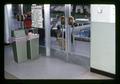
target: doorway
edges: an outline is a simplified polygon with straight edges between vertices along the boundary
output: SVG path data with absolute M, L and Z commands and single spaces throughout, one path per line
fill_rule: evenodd
M 87 68 L 91 67 L 90 66 L 90 5 L 85 5 L 67 4 L 51 4 L 50 7 L 51 27 L 51 56 L 59 58 L 67 62 L 85 66 Z M 73 19 L 73 24 L 69 24 L 68 22 L 68 18 L 69 18 L 72 17 Z M 64 18 L 64 21 L 62 25 L 62 22 L 62 18 Z

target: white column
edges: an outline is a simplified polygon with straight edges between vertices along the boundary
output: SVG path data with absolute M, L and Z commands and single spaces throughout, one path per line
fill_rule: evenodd
M 46 52 L 46 56 L 50 56 L 50 5 L 48 4 L 44 4 L 44 17 L 45 31 L 45 38 Z
M 23 15 L 23 4 L 20 4 L 20 7 L 21 15 Z M 21 23 L 21 27 L 24 28 L 24 24 L 22 20 Z
M 10 40 L 11 35 L 11 31 L 12 23 L 12 4 L 7 4 L 5 5 L 4 6 L 4 16 L 5 14 L 4 21 L 4 28 L 5 26 L 4 31 L 4 42 L 6 43 L 10 43 L 9 38 Z
M 23 16 L 23 4 L 20 4 L 21 13 Z

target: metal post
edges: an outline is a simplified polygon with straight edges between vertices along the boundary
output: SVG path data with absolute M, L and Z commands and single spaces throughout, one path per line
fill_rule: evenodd
M 66 52 L 67 56 L 66 57 L 66 61 L 68 61 L 68 55 L 70 51 L 71 45 L 71 36 L 70 27 L 68 23 L 68 17 L 71 16 L 71 5 L 69 4 L 65 4 L 65 27 L 66 29 L 65 34 L 66 40 L 65 38 L 66 42 L 65 40 L 66 44 Z
M 65 45 L 64 40 L 64 25 L 62 25 L 62 40 L 63 38 L 62 43 L 62 47 L 64 50 L 64 43 Z
M 44 19 L 45 29 L 45 38 L 46 52 L 46 56 L 50 56 L 50 5 L 48 4 L 44 4 L 44 17 L 45 21 Z
M 75 40 L 74 31 L 74 26 L 72 29 L 72 33 L 73 39 L 72 37 L 73 45 L 72 47 L 74 48 L 75 44 Z
M 20 4 L 20 9 L 22 17 L 23 15 L 23 4 Z M 22 20 L 21 23 L 21 27 L 24 28 L 24 24 Z

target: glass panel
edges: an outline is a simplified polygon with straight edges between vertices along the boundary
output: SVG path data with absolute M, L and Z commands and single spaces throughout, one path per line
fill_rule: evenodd
M 71 40 L 70 40 L 71 42 L 70 49 L 71 47 L 70 51 L 71 50 L 69 57 L 69 61 L 73 61 L 78 64 L 85 66 L 89 66 L 90 58 L 89 60 L 90 56 L 90 5 L 81 5 L 71 4 L 71 17 L 74 19 L 73 24 L 70 25 L 71 29 Z
M 64 5 L 58 5 L 55 4 L 51 5 L 50 9 L 51 7 L 50 13 L 51 11 L 50 15 L 51 13 L 51 47 L 55 49 L 62 50 L 64 50 L 65 47 L 62 45 L 64 40 L 64 36 L 65 38 L 64 33 L 64 24 L 65 23 L 61 24 L 61 17 L 64 18 Z
M 51 24 L 50 22 L 51 26 L 51 54 L 55 56 L 57 56 L 64 59 L 65 57 L 65 51 L 64 53 L 65 49 L 65 16 L 64 18 L 65 14 L 64 12 L 65 8 L 65 5 L 63 4 L 51 4 L 50 9 Z
M 72 7 L 76 8 L 72 10 L 71 9 L 71 13 L 74 18 L 74 24 L 72 26 L 71 42 L 72 46 L 71 44 L 72 48 L 71 46 L 71 52 L 73 52 L 73 53 L 89 57 L 90 53 L 90 6 L 88 5 L 83 5 L 85 6 L 79 5 L 72 5 Z
M 22 9 L 21 11 L 21 5 L 19 4 L 12 4 L 12 8 L 13 18 L 13 25 L 12 30 L 21 29 L 23 27 L 22 24 L 22 11 L 21 13 Z

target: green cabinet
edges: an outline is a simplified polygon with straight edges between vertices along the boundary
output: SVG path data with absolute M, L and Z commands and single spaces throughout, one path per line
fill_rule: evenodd
M 18 30 L 12 31 L 12 33 L 14 38 L 14 42 L 12 43 L 13 47 L 14 59 L 17 63 L 19 63 L 23 62 L 27 60 L 27 41 L 25 33 L 25 31 L 21 29 L 22 30 Z

